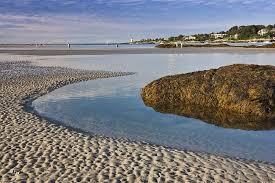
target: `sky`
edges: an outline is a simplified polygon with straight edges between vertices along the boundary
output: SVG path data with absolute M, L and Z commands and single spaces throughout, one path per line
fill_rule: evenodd
M 151 38 L 175 36 L 180 34 L 189 35 L 199 33 L 204 33 L 217 32 L 227 30 L 232 26 L 237 25 L 260 24 L 275 24 L 275 0 L 0 0 L 0 43 L 88 43 L 123 42 L 128 41 L 133 37 L 135 41 L 144 38 Z

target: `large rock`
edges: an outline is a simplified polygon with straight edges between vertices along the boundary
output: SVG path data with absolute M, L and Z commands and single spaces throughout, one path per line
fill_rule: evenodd
M 145 104 L 148 106 L 153 107 L 156 111 L 164 113 L 169 113 L 202 119 L 207 122 L 223 127 L 244 129 L 247 130 L 262 130 L 275 129 L 275 66 L 246 65 L 242 64 L 237 64 L 209 70 L 171 76 L 167 76 L 154 81 L 149 84 L 141 90 L 141 95 Z
M 232 46 L 228 44 L 187 44 L 179 45 L 181 44 L 176 45 L 175 43 L 163 43 L 165 44 L 160 44 L 155 47 L 158 48 L 184 48 L 188 47 L 201 48 L 219 48 L 223 47 L 224 48 L 228 47 L 239 48 L 275 48 L 275 43 L 271 44 L 268 44 L 260 46 L 255 45 L 243 46 Z

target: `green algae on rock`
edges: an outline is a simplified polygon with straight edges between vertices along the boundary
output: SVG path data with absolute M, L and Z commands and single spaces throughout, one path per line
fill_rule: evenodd
M 275 66 L 248 65 L 244 64 L 236 64 L 234 65 L 226 66 L 215 69 L 171 76 L 167 76 L 154 81 L 144 87 L 141 91 L 141 95 L 145 105 L 153 108 L 158 112 L 175 114 L 190 117 L 197 118 L 215 125 L 228 128 L 234 128 L 246 130 L 266 130 L 275 129 Z
M 182 45 L 178 43 L 179 44 L 173 43 L 163 43 L 165 44 L 161 44 L 154 46 L 157 48 L 186 48 L 190 47 L 195 48 L 226 48 L 230 47 L 235 48 L 275 48 L 275 43 L 263 45 L 257 46 L 259 45 L 255 45 L 239 46 L 233 46 L 229 44 L 219 43 L 221 44 L 182 44 Z

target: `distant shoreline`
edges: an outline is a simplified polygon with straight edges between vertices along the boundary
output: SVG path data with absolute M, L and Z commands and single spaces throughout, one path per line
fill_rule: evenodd
M 186 47 L 182 48 L 172 48 L 174 49 L 168 48 L 107 48 L 109 49 L 103 48 L 93 48 L 95 49 L 81 48 L 76 49 L 74 48 L 69 49 L 59 48 L 0 48 L 0 53 L 12 54 L 17 55 L 32 55 L 43 56 L 66 55 L 100 55 L 123 54 L 191 54 L 198 53 L 196 54 L 205 53 L 261 53 L 275 53 L 275 48 L 254 48 L 232 47 Z
M 68 43 L 51 43 L 47 44 L 41 43 L 24 43 L 4 44 L 0 44 L 0 48 L 54 48 L 54 46 L 63 46 L 60 48 L 67 48 L 69 43 L 71 46 L 105 46 L 128 45 L 158 45 L 155 43 L 130 43 L 126 42 L 114 43 L 72 43 L 68 42 Z
M 231 45 L 226 43 L 214 44 L 206 43 L 208 44 L 184 44 L 172 43 L 169 43 L 165 44 L 160 44 L 155 47 L 158 48 L 186 48 L 190 47 L 195 48 L 261 48 L 259 49 L 268 48 L 275 48 L 275 44 L 274 43 L 270 44 L 262 45 Z

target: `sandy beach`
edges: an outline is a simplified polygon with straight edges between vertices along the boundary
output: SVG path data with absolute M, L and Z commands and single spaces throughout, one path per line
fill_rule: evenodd
M 237 48 L 232 47 L 208 48 L 196 48 L 192 47 L 180 48 L 127 48 L 83 48 L 79 49 L 75 48 L 68 49 L 60 48 L 31 48 L 27 47 L 13 48 L 0 47 L 0 53 L 5 53 L 17 55 L 32 55 L 45 56 L 68 55 L 99 55 L 122 54 L 192 54 L 215 53 L 227 53 L 231 54 L 236 53 L 242 54 L 253 53 L 264 53 L 266 54 L 275 52 L 274 48 Z
M 270 164 L 194 152 L 170 149 L 141 142 L 134 142 L 123 139 L 115 139 L 99 136 L 86 135 L 67 128 L 49 122 L 28 111 L 26 105 L 33 100 L 55 89 L 72 83 L 100 78 L 123 76 L 131 73 L 120 73 L 96 71 L 87 71 L 56 67 L 45 67 L 35 66 L 28 62 L 15 60 L 11 57 L 8 61 L 0 58 L 0 130 L 0 182 L 6 183 L 15 182 L 131 182 L 255 182 L 275 182 L 275 166 Z M 67 50 L 19 50 L 13 51 L 1 50 L 0 53 L 6 53 L 34 55 L 85 54 L 94 54 L 111 53 L 115 51 Z M 141 49 L 130 50 L 129 53 L 140 53 Z M 147 53 L 156 52 L 160 49 L 147 49 Z M 211 52 L 211 49 L 202 49 L 203 51 Z M 167 50 L 162 52 L 175 52 Z M 273 49 L 266 52 L 274 52 Z M 222 51 L 231 51 L 223 49 Z

